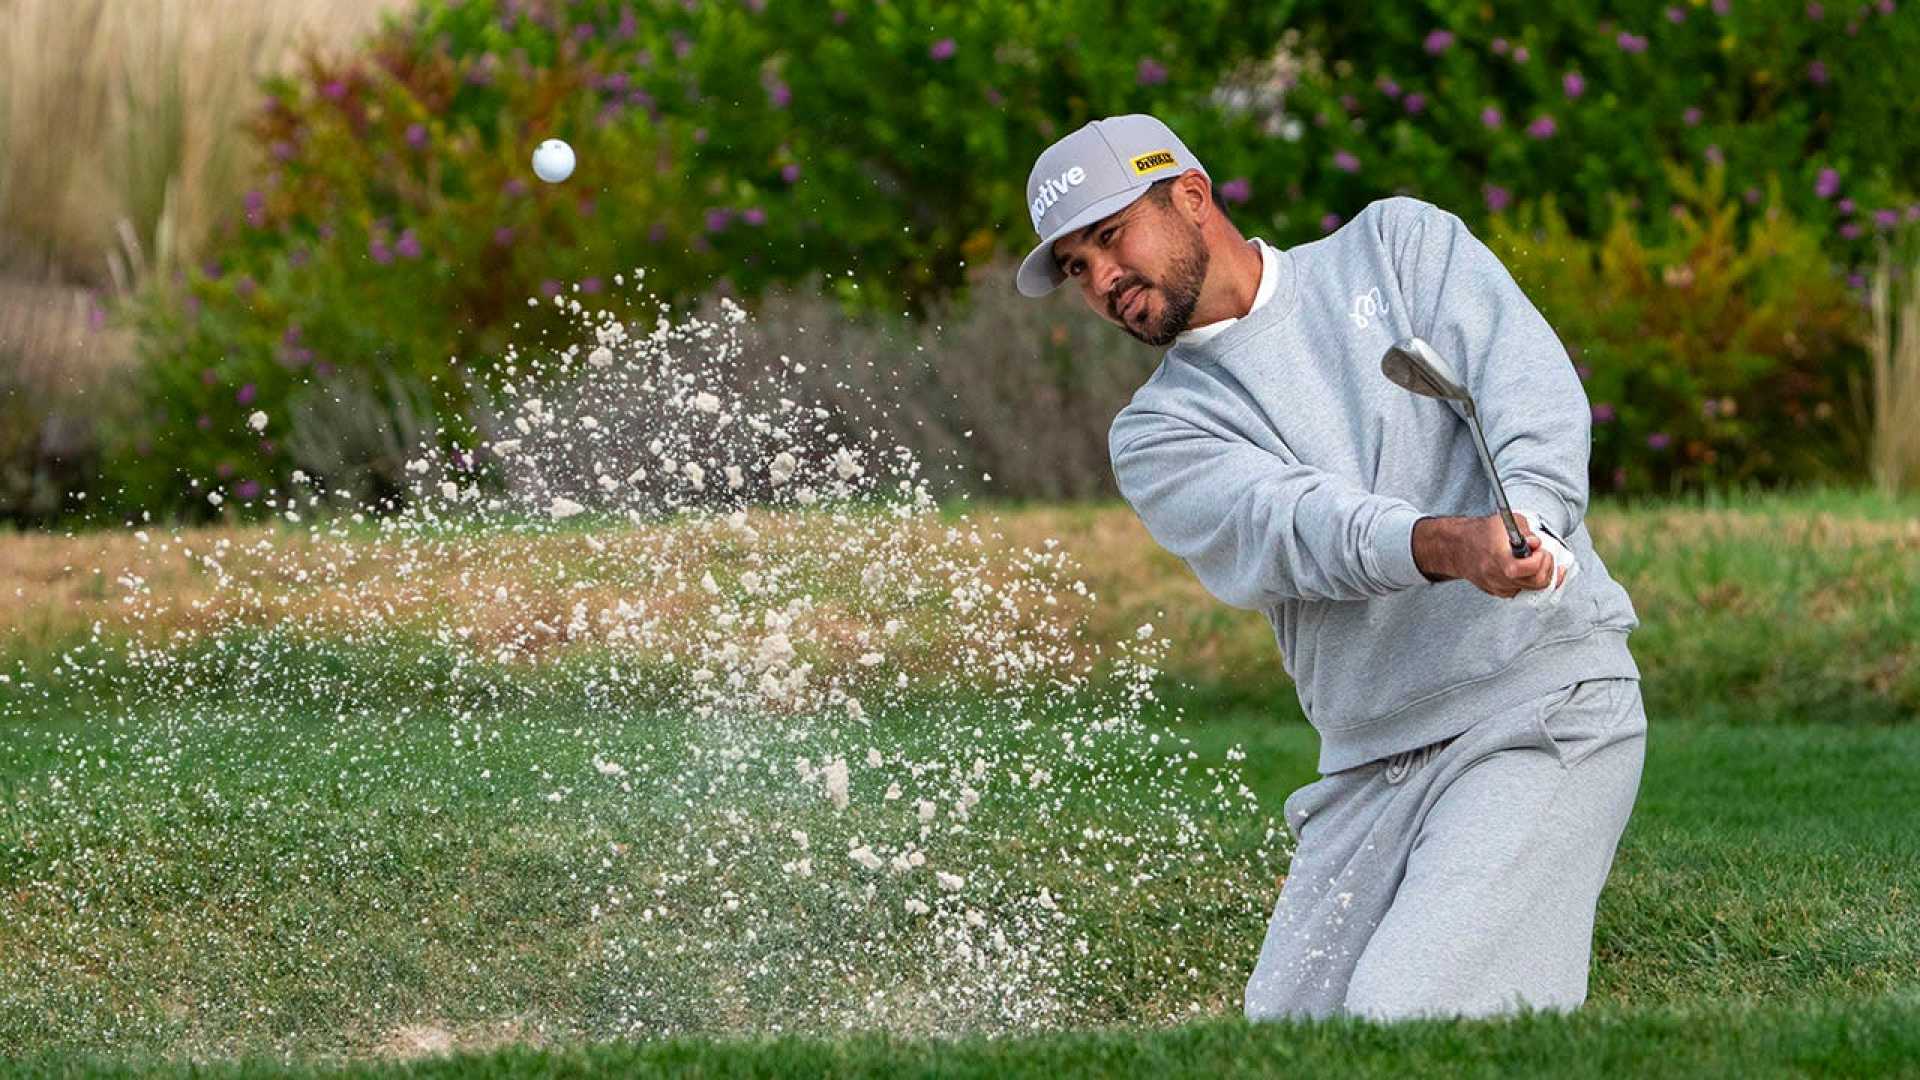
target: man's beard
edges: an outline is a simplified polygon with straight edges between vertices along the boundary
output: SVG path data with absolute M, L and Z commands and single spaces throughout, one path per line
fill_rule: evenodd
M 1174 256 L 1167 272 L 1165 286 L 1160 289 L 1164 302 L 1161 316 L 1137 329 L 1123 320 L 1122 325 L 1131 336 L 1153 347 L 1165 347 L 1188 329 L 1210 262 L 1210 254 L 1195 227 L 1187 235 L 1188 243 L 1184 250 Z M 1124 287 L 1118 294 L 1126 295 Z

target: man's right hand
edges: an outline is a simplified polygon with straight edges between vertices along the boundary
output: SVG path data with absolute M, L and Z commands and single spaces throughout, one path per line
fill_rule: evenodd
M 1541 538 L 1533 532 L 1524 514 L 1515 513 L 1515 521 L 1529 547 L 1529 554 L 1521 559 L 1514 558 L 1501 516 L 1497 513 L 1481 517 L 1427 517 L 1415 523 L 1412 549 L 1417 566 L 1431 581 L 1466 580 L 1490 595 L 1509 600 L 1523 591 L 1550 588 L 1555 568 L 1551 554 L 1543 551 Z

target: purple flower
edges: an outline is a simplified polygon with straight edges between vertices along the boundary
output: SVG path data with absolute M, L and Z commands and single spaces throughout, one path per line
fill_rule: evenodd
M 237 279 L 234 285 L 235 293 L 242 299 L 250 298 L 256 290 L 256 284 L 250 276 L 244 275 Z
M 1003 103 L 1005 97 L 995 88 L 990 86 L 983 89 L 983 97 L 989 105 L 997 107 Z
M 743 212 L 742 218 L 751 226 L 763 226 L 767 219 L 766 211 L 759 207 L 752 207 Z
M 221 462 L 216 466 L 215 471 L 216 475 L 222 479 L 226 479 L 232 476 L 234 469 L 231 463 L 225 462 Z
M 1232 204 L 1239 204 L 1247 202 L 1251 196 L 1250 181 L 1244 177 L 1237 177 L 1219 186 L 1219 192 L 1223 199 Z
M 1544 139 L 1551 138 L 1557 130 L 1556 122 L 1552 116 L 1543 114 L 1534 120 L 1527 128 L 1527 134 L 1536 139 Z
M 1515 63 L 1520 64 L 1524 64 L 1528 62 L 1530 58 L 1530 51 L 1524 46 L 1518 46 L 1513 51 L 1512 58 Z
M 1817 86 L 1822 86 L 1828 83 L 1830 76 L 1827 68 L 1822 61 L 1816 60 L 1808 64 L 1807 75 L 1810 82 Z
M 935 42 L 929 47 L 928 54 L 930 58 L 936 61 L 945 61 L 951 59 L 955 54 L 957 47 L 955 39 L 948 37 Z
M 512 177 L 504 184 L 502 189 L 503 193 L 510 197 L 520 197 L 528 194 L 529 188 L 525 181 L 519 177 Z
M 405 140 L 409 146 L 417 150 L 424 148 L 428 140 L 427 129 L 424 124 L 417 122 L 409 125 L 405 133 Z
M 1499 128 L 1503 122 L 1503 118 L 1499 109 L 1489 105 L 1481 111 L 1480 119 L 1484 127 L 1491 129 Z
M 1862 226 L 1856 222 L 1850 222 L 1842 225 L 1839 231 L 1842 236 L 1847 239 L 1858 239 L 1863 233 Z
M 298 268 L 303 267 L 309 261 L 310 255 L 305 247 L 291 249 L 288 256 L 288 262 L 291 267 Z
M 1744 200 L 1750 205 L 1756 205 L 1760 199 L 1761 193 L 1757 187 L 1749 187 L 1743 194 Z
M 596 32 L 593 25 L 584 23 L 575 27 L 572 34 L 573 39 L 578 42 L 584 42 L 590 40 L 594 37 Z
M 1915 221 L 1920 221 L 1920 204 L 1912 204 L 1907 207 L 1905 213 L 1905 220 L 1910 222 Z
M 1877 0 L 1876 7 L 1880 14 L 1885 15 L 1892 15 L 1895 10 L 1894 0 Z
M 1353 94 L 1342 94 L 1339 100 L 1343 110 L 1350 114 L 1358 113 L 1360 107 L 1358 100 Z
M 248 212 L 263 210 L 265 205 L 265 195 L 257 189 L 247 191 L 243 198 L 243 205 Z
M 1823 5 L 1815 0 L 1815 2 L 1811 2 L 1806 5 L 1805 12 L 1806 18 L 1812 21 L 1819 21 L 1823 19 L 1824 13 Z
M 849 17 L 849 12 L 843 9 L 834 11 L 831 22 L 837 26 L 845 23 Z
M 275 140 L 270 147 L 270 154 L 275 160 L 284 162 L 290 160 L 295 156 L 296 150 L 295 144 L 287 140 Z
M 345 99 L 347 92 L 347 86 L 345 82 L 337 79 L 326 82 L 322 87 L 322 95 L 333 101 L 339 101 Z
M 708 232 L 718 233 L 726 229 L 731 220 L 731 212 L 725 208 L 709 209 L 705 215 L 705 227 Z
M 261 485 L 256 481 L 249 479 L 244 479 L 235 486 L 234 492 L 236 497 L 244 501 L 256 498 L 261 494 Z
M 1320 226 L 1323 232 L 1330 233 L 1337 229 L 1342 224 L 1342 219 L 1340 215 L 1336 213 L 1328 213 L 1321 219 Z
M 511 245 L 514 237 L 514 229 L 509 226 L 500 226 L 495 229 L 493 235 L 493 242 L 495 246 L 504 248 Z
M 1676 25 L 1685 22 L 1686 18 L 1686 14 L 1684 10 L 1675 6 L 1669 6 L 1665 11 L 1665 15 L 1669 22 Z
M 1647 47 L 1647 41 L 1645 37 L 1638 36 L 1626 31 L 1621 31 L 1616 38 L 1617 45 L 1623 51 L 1634 54 L 1644 53 Z
M 1377 84 L 1383 95 L 1390 99 L 1397 99 L 1401 93 L 1401 89 L 1398 84 L 1391 80 L 1383 77 Z
M 202 368 L 201 377 L 203 385 L 208 386 L 212 386 L 219 380 L 216 371 L 210 367 Z
M 1167 81 L 1168 73 L 1168 68 L 1149 57 L 1142 57 L 1138 63 L 1136 71 L 1136 84 L 1143 86 L 1159 85 Z
M 302 333 L 301 327 L 297 324 L 290 324 L 283 334 L 283 343 L 290 346 L 298 345 L 301 339 Z
M 1824 168 L 1818 174 L 1815 186 L 1815 191 L 1817 196 L 1824 199 L 1832 198 L 1838 191 L 1840 187 L 1840 177 L 1836 169 Z
M 603 281 L 597 277 L 589 277 L 582 280 L 579 284 L 579 290 L 585 294 L 599 294 L 603 288 Z
M 1648 435 L 1647 444 L 1651 449 L 1662 450 L 1668 447 L 1671 441 L 1671 436 L 1663 432 L 1658 432 Z
M 1850 198 L 1842 198 L 1837 205 L 1837 208 L 1842 215 L 1850 215 L 1856 210 L 1855 202 Z
M 776 80 L 768 88 L 769 100 L 774 107 L 784 109 L 790 104 L 792 97 L 790 87 L 783 81 Z
M 1495 185 L 1485 185 L 1484 190 L 1484 196 L 1489 211 L 1497 213 L 1508 207 L 1512 201 L 1512 193 L 1506 188 Z
M 1431 55 L 1438 56 L 1449 50 L 1454 42 L 1454 36 L 1451 32 L 1444 29 L 1435 29 L 1428 34 L 1424 40 L 1423 45 L 1425 51 Z
M 1591 368 L 1586 365 L 1576 365 L 1576 373 L 1579 379 L 1586 382 L 1591 376 Z
M 320 360 L 315 362 L 314 368 L 315 374 L 324 379 L 332 377 L 337 369 L 331 362 L 324 360 Z
M 1875 211 L 1874 218 L 1876 226 L 1883 230 L 1891 229 L 1898 225 L 1900 218 L 1898 209 L 1888 208 Z
M 623 7 L 615 32 L 615 37 L 620 40 L 630 40 L 637 34 L 637 20 L 631 6 Z
M 1410 93 L 1404 98 L 1403 105 L 1407 112 L 1412 115 L 1417 115 L 1424 110 L 1426 102 L 1424 95 L 1417 93 Z
M 1576 71 L 1569 71 L 1563 77 L 1563 90 L 1568 98 L 1580 98 L 1584 92 L 1586 85 L 1583 75 Z
M 1725 162 L 1724 154 L 1718 144 L 1709 144 L 1703 152 L 1703 157 L 1711 164 L 1715 166 L 1723 166 Z
M 245 383 L 237 391 L 235 397 L 236 403 L 243 406 L 253 402 L 258 394 L 254 383 Z
M 403 258 L 413 259 L 421 257 L 422 251 L 420 242 L 414 229 L 408 228 L 402 232 L 395 246 L 396 253 Z
M 561 283 L 553 279 L 544 279 L 540 285 L 539 290 L 543 296 L 552 297 L 558 295 L 561 290 Z
M 1684 111 L 1682 116 L 1683 122 L 1686 126 L 1697 126 L 1701 121 L 1703 113 L 1698 107 L 1689 107 Z
M 1726 16 L 1730 11 L 1731 5 L 1730 0 L 1712 0 L 1711 6 L 1716 15 Z
M 782 167 L 781 176 L 784 182 L 790 185 L 796 183 L 801 174 L 801 167 L 797 164 L 790 163 Z
M 375 238 L 369 241 L 368 255 L 375 263 L 384 265 L 393 262 L 393 253 L 383 240 Z
M 206 414 L 200 414 L 196 420 L 196 426 L 199 430 L 206 431 L 211 429 L 212 425 L 212 420 L 210 416 Z
M 1592 405 L 1591 414 L 1592 423 L 1607 423 L 1612 421 L 1615 417 L 1614 407 L 1607 403 Z
M 692 134 L 693 141 L 697 144 L 704 144 L 708 141 L 709 135 L 708 129 L 703 126 L 695 129 Z
M 1336 152 L 1333 157 L 1333 164 L 1335 168 L 1348 173 L 1355 173 L 1359 171 L 1360 165 L 1359 159 L 1351 153 L 1343 149 Z
M 1506 55 L 1509 50 L 1509 45 L 1507 41 L 1504 37 L 1496 37 L 1490 44 L 1491 51 L 1497 55 Z

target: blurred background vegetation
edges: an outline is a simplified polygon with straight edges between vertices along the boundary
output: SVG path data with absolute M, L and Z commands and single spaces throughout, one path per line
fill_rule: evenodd
M 248 513 L 296 469 L 375 497 L 421 438 L 455 439 L 487 412 L 507 347 L 562 330 L 563 313 L 526 300 L 563 293 L 650 323 L 656 307 L 632 288 L 690 311 L 731 296 L 756 312 L 755 347 L 806 362 L 822 397 L 884 400 L 892 439 L 963 464 L 964 483 L 1006 498 L 1067 499 L 1111 495 L 1105 427 L 1156 358 L 1064 296 L 1026 302 L 1011 291 L 1012 267 L 1032 236 L 1021 202 L 1030 162 L 1052 139 L 1097 116 L 1148 110 L 1167 120 L 1207 163 L 1242 232 L 1288 246 L 1324 236 L 1378 196 L 1409 193 L 1454 210 L 1501 256 L 1568 345 L 1593 405 L 1595 496 L 1835 484 L 1920 485 L 1920 102 L 1902 72 L 1920 42 L 1920 17 L 1888 0 L 1862 4 L 1427 2 L 1366 9 L 1325 3 L 853 0 L 0 0 L 0 517 L 23 523 Z M 550 135 L 573 143 L 581 166 L 565 185 L 539 184 L 527 165 L 532 147 Z M 232 496 L 217 512 L 188 481 L 221 484 Z M 264 434 L 245 424 L 256 408 L 274 418 Z

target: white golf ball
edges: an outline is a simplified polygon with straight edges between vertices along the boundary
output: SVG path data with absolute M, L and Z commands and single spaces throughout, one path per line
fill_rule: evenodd
M 542 180 L 551 183 L 558 183 L 567 179 L 574 169 L 576 161 L 574 152 L 570 145 L 560 139 L 547 139 L 538 146 L 532 157 L 532 165 L 535 172 Z

